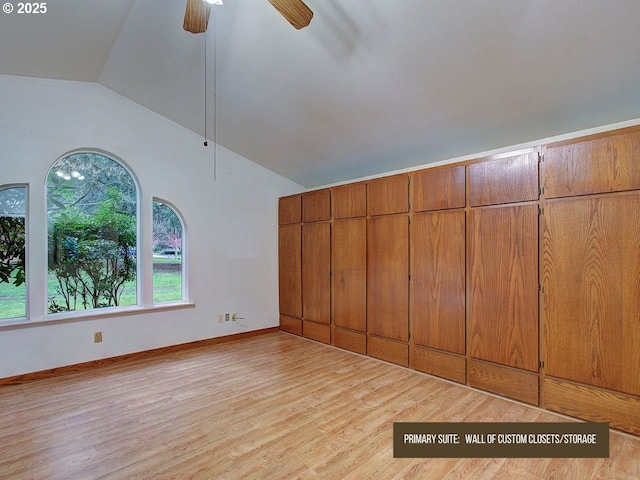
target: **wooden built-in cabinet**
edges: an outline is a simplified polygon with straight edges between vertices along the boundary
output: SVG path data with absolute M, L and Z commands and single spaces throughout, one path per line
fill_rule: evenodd
M 281 198 L 279 204 L 279 285 L 280 307 L 280 329 L 326 343 L 331 343 L 331 239 L 330 235 L 331 227 L 329 220 L 331 216 L 330 193 L 327 189 Z
M 332 313 L 334 329 L 334 345 L 366 355 L 367 340 L 366 336 L 367 328 L 367 219 L 361 218 L 336 220 L 332 226 L 332 270 L 333 302 Z
M 409 312 L 408 307 L 409 293 L 409 218 L 407 214 L 409 210 L 409 175 L 396 175 L 367 182 L 367 212 L 369 217 L 367 221 L 367 324 L 368 340 L 367 355 L 405 366 L 409 365 Z
M 640 436 L 640 127 L 633 127 L 499 155 L 303 193 L 280 199 L 279 228 L 280 325 L 283 330 L 582 419 L 609 423 L 614 427 Z
M 336 187 L 332 191 L 333 222 L 332 227 L 332 296 L 333 345 L 362 354 L 367 354 L 367 218 L 367 186 L 365 182 Z
M 538 377 L 526 373 L 531 372 L 537 373 L 539 365 L 538 304 L 538 206 L 533 204 L 474 209 L 470 210 L 469 245 L 469 315 L 470 363 L 469 384 L 533 404 L 538 405 Z M 502 374 L 486 375 L 489 368 Z M 522 388 L 522 383 L 530 384 L 526 390 Z M 491 362 L 491 366 L 477 361 Z
M 412 176 L 412 206 L 415 213 L 411 218 L 410 233 L 410 319 L 411 331 L 410 366 L 415 369 L 462 383 L 466 383 L 466 336 L 465 332 L 466 306 L 466 295 L 465 234 L 466 230 L 465 205 L 465 166 L 453 166 L 416 172 Z
M 407 215 L 388 215 L 368 219 L 367 243 L 367 300 L 369 347 L 369 355 L 406 366 L 408 365 L 409 320 L 408 316 L 409 242 L 409 223 Z
M 330 326 L 331 292 L 330 277 L 331 273 L 330 260 L 330 224 L 326 222 L 302 224 L 302 292 L 303 334 L 307 336 L 305 329 L 309 328 L 313 330 L 312 338 L 316 339 L 318 330 L 326 332 L 321 340 L 328 344 Z M 319 325 L 309 325 L 308 321 L 327 326 L 323 328 Z
M 285 330 L 297 334 L 302 334 L 302 325 L 301 321 L 302 311 L 302 281 L 301 258 L 301 227 L 298 223 L 289 225 L 280 225 L 279 230 L 279 286 L 280 326 Z
M 609 422 L 612 427 L 640 435 L 640 132 L 637 127 L 547 146 L 542 167 L 544 202 L 542 216 L 542 261 L 543 349 L 545 361 L 542 389 L 542 407 L 588 420 Z

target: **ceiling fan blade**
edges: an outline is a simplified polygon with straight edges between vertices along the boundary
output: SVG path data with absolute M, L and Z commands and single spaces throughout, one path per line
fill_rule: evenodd
M 202 0 L 187 0 L 183 26 L 184 30 L 196 34 L 205 32 L 207 29 L 210 12 L 210 5 Z
M 285 18 L 294 28 L 299 29 L 308 26 L 313 16 L 313 13 L 302 0 L 268 0 Z

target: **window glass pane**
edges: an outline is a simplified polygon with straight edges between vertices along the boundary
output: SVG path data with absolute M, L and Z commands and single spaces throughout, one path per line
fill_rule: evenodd
M 183 230 L 181 220 L 173 209 L 160 201 L 153 201 L 153 303 L 179 301 L 183 299 L 182 288 Z
M 0 319 L 6 319 L 26 316 L 26 275 L 25 271 L 26 255 L 26 187 L 0 187 Z
M 47 179 L 48 225 L 48 307 L 49 313 L 107 307 L 132 305 L 137 304 L 136 269 L 137 213 L 137 188 L 129 172 L 119 163 L 105 155 L 94 153 L 75 153 L 59 160 L 52 168 Z

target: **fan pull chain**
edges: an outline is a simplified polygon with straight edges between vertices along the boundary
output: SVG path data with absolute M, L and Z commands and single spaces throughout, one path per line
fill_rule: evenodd
M 213 158 L 213 177 L 214 183 L 217 179 L 217 97 L 217 89 L 216 74 L 217 70 L 216 65 L 215 18 L 215 14 L 213 14 L 212 26 L 214 30 L 213 36 L 214 46 L 213 56 L 214 68 L 214 89 L 213 96 L 214 124 L 213 139 L 214 143 Z M 208 74 L 207 61 L 208 57 L 207 50 L 207 37 L 208 27 L 204 33 L 204 88 L 204 146 L 208 147 L 208 136 L 207 132 L 208 126 L 208 91 L 207 72 Z
M 204 40 L 204 141 L 203 143 L 206 148 L 208 146 L 207 135 L 207 107 L 208 105 L 207 84 L 207 32 L 205 29 Z
M 213 65 L 214 69 L 213 98 L 213 130 L 214 152 L 214 162 L 213 166 L 214 174 L 214 181 L 216 181 L 217 175 L 217 44 L 216 39 L 217 31 L 215 23 L 216 14 L 213 8 L 214 12 L 212 12 L 213 42 Z

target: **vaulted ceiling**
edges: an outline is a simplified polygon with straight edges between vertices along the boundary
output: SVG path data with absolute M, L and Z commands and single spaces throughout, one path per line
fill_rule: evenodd
M 297 31 L 265 0 L 225 0 L 224 6 L 214 7 L 207 34 L 192 35 L 181 28 L 186 0 L 52 0 L 43 14 L 0 13 L 0 74 L 96 82 L 204 136 L 207 117 L 207 136 L 225 147 L 303 185 L 312 187 L 480 152 L 640 117 L 640 3 L 636 0 L 305 0 L 315 15 L 309 27 Z

